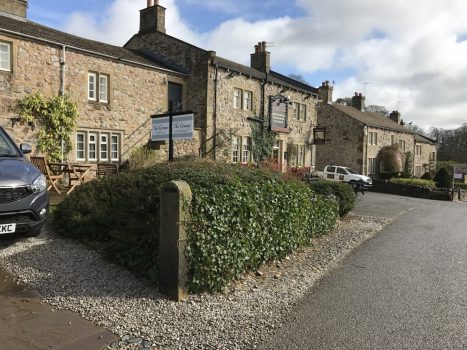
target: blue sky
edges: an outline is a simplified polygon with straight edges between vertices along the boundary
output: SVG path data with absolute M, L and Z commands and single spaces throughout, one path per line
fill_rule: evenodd
M 430 127 L 455 128 L 467 122 L 467 39 L 467 0 L 424 0 L 422 8 L 416 1 L 398 0 L 272 0 L 255 1 L 247 0 L 160 0 L 161 5 L 167 8 L 166 23 L 167 33 L 205 49 L 214 50 L 218 55 L 247 65 L 255 44 L 263 40 L 274 44 L 269 47 L 273 69 L 285 75 L 292 73 L 302 75 L 310 85 L 317 86 L 325 80 L 335 81 L 334 98 L 351 96 L 356 92 L 366 92 L 366 104 L 384 105 L 389 111 L 398 107 L 404 119 L 426 129 Z M 146 7 L 146 0 L 29 0 L 28 18 L 36 22 L 77 35 L 122 46 L 138 30 L 140 9 Z

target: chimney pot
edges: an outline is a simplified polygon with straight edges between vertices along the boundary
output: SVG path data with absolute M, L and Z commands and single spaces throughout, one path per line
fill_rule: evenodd
M 148 8 L 154 6 L 154 0 L 147 0 L 147 6 Z
M 269 52 L 266 51 L 266 43 L 267 42 L 263 41 L 255 45 L 255 53 L 251 54 L 250 57 L 250 66 L 253 68 L 263 72 L 269 72 L 270 70 L 270 56 Z

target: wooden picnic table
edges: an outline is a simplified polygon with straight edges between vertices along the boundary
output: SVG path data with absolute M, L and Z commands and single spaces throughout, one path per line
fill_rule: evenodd
M 90 175 L 93 164 L 73 163 L 68 163 L 66 171 L 69 177 L 69 185 L 68 189 L 67 194 L 69 194 L 80 184 L 84 184 L 87 176 Z

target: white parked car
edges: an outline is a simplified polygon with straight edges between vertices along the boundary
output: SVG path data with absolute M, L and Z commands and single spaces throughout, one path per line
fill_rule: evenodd
M 372 179 L 367 176 L 361 175 L 354 171 L 349 167 L 332 165 L 326 165 L 323 171 L 316 171 L 314 174 L 321 178 L 332 181 L 336 181 L 348 183 L 355 186 L 372 187 Z

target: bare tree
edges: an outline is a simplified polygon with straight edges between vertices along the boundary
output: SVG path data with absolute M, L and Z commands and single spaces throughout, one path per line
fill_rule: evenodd
M 448 130 L 440 128 L 431 128 L 429 133 L 431 137 L 438 141 L 438 161 L 452 161 L 458 163 L 467 163 L 467 126 L 463 126 L 456 129 L 452 129 Z
M 385 106 L 375 105 L 370 105 L 366 106 L 365 110 L 368 112 L 378 113 L 386 117 L 389 116 L 389 112 Z
M 287 76 L 292 79 L 302 83 L 305 84 L 309 85 L 305 78 L 300 74 L 296 74 L 292 73 Z

